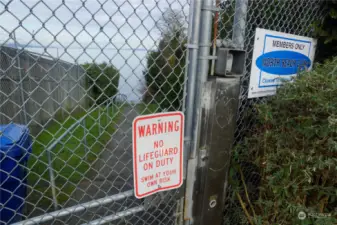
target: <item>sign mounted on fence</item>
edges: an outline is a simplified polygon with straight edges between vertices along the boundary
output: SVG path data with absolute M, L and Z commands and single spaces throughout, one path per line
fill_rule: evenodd
M 183 181 L 183 148 L 184 126 L 184 116 L 182 112 L 170 112 L 166 113 L 160 113 L 135 117 L 133 123 L 133 168 L 135 197 L 142 198 L 158 192 L 177 188 L 181 186 Z
M 282 81 L 289 81 L 300 72 L 304 70 L 311 69 L 313 62 L 316 46 L 316 40 L 311 38 L 284 33 L 257 28 L 256 30 L 251 70 L 248 98 L 253 98 L 267 96 L 275 94 L 278 86 L 282 85 Z

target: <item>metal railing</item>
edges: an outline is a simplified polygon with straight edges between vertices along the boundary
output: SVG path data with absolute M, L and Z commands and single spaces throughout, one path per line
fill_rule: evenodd
M 113 101 L 118 94 L 115 95 L 115 96 L 106 100 L 92 109 L 84 116 L 79 119 L 74 123 L 63 133 L 46 148 L 46 150 L 48 161 L 48 169 L 49 173 L 52 192 L 52 194 L 54 209 L 57 210 L 58 208 L 58 203 L 56 193 L 55 177 L 53 168 L 52 163 L 52 158 L 51 153 L 54 148 L 69 134 L 77 127 L 80 125 L 83 127 L 84 134 L 83 135 L 83 140 L 82 140 L 86 152 L 85 157 L 87 156 L 89 150 L 87 144 L 86 123 L 85 121 L 88 116 L 93 112 L 97 110 L 98 110 L 98 120 L 99 132 L 99 136 L 103 133 L 102 128 L 100 124 L 101 118 L 101 107 L 104 106 L 108 111 L 110 106 L 112 107 L 112 110 L 114 110 L 113 106 Z
M 133 196 L 133 190 L 130 190 L 125 192 L 118 194 L 110 196 L 84 203 L 80 204 L 70 207 L 55 211 L 39 216 L 32 218 L 16 223 L 12 224 L 15 225 L 31 225 L 49 221 L 75 213 L 90 209 L 98 206 L 102 206 L 125 198 Z M 126 216 L 128 211 L 125 211 L 117 213 L 112 217 L 115 219 L 122 218 L 120 217 Z M 105 220 L 113 221 L 108 218 Z M 138 207 L 139 211 L 140 207 Z M 101 220 L 105 218 L 100 219 Z M 101 224 L 103 223 L 98 223 Z
M 146 209 L 142 206 L 137 206 L 139 207 L 134 207 L 124 211 L 118 212 L 115 214 L 108 216 L 107 216 L 103 218 L 92 221 L 85 224 L 92 225 L 96 225 L 108 223 L 127 216 L 132 215 L 145 210 Z

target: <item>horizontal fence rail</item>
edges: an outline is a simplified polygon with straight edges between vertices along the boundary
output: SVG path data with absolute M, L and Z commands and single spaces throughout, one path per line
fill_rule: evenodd
M 112 100 L 110 100 L 116 98 L 114 97 L 112 98 L 107 100 L 93 109 L 89 111 L 90 112 L 78 120 L 73 124 L 61 135 L 46 149 L 48 160 L 48 167 L 52 191 L 52 195 L 54 208 L 55 210 L 58 208 L 58 204 L 56 195 L 55 186 L 55 177 L 53 168 L 52 163 L 52 158 L 51 153 L 52 151 L 62 140 L 64 138 L 74 130 L 78 125 L 82 124 L 83 126 L 84 132 L 86 132 L 85 120 L 88 115 L 93 112 L 97 110 L 99 111 L 99 121 L 101 117 L 100 113 L 100 109 L 104 104 L 109 103 L 105 106 L 108 108 L 110 107 L 108 106 L 112 106 Z M 87 149 L 86 142 L 86 135 L 83 135 L 85 146 L 86 150 Z M 99 136 L 101 133 L 101 128 L 98 129 L 100 129 Z M 114 95 L 117 96 L 119 95 Z M 100 123 L 99 126 L 100 128 Z
M 55 211 L 47 214 L 29 219 L 16 223 L 12 224 L 15 225 L 28 225 L 37 224 L 55 219 L 59 217 L 67 216 L 68 215 L 86 210 L 99 206 L 102 206 L 110 203 L 116 201 L 129 197 L 133 196 L 133 190 L 132 190 L 111 196 L 106 197 L 88 202 L 84 203 L 74 206 L 62 209 L 62 210 Z
M 134 214 L 145 210 L 145 208 L 141 206 L 137 207 L 135 207 L 121 212 L 117 212 L 116 214 L 104 217 L 105 218 L 95 220 L 90 222 L 91 223 L 87 223 L 84 225 L 97 225 L 109 223 L 109 222 L 114 221 L 121 218 Z

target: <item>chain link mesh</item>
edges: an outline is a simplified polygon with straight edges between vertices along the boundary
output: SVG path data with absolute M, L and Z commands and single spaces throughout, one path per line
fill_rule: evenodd
M 132 0 L 128 1 L 116 0 L 75 0 L 71 1 L 37 0 L 6 0 L 0 2 L 0 69 L 1 175 L 0 224 L 19 222 L 26 219 L 25 224 L 103 224 L 107 223 L 120 224 L 175 224 L 181 212 L 181 206 L 178 200 L 178 190 L 168 191 L 140 200 L 133 196 L 131 128 L 133 119 L 138 115 L 171 110 L 183 110 L 185 74 L 186 40 L 186 33 L 189 4 L 188 0 Z M 28 127 L 30 136 L 24 136 L 28 132 L 18 123 Z
M 0 69 L 1 175 L 0 224 L 19 222 L 26 219 L 27 224 L 101 224 L 105 223 L 124 224 L 175 224 L 182 212 L 178 190 L 166 192 L 141 200 L 133 197 L 131 134 L 132 119 L 138 115 L 164 111 L 183 110 L 184 89 L 186 69 L 186 34 L 189 0 L 129 0 L 90 0 L 57 1 L 47 0 L 6 0 L 0 2 Z M 253 104 L 264 102 L 265 98 L 247 99 L 255 31 L 256 27 L 306 36 L 312 36 L 312 23 L 323 16 L 321 1 L 296 0 L 292 1 L 272 0 L 249 0 L 245 27 L 241 28 L 245 37 L 246 71 L 241 80 L 240 103 L 235 142 L 240 143 L 255 123 Z M 218 17 L 216 38 L 224 47 L 236 47 L 232 37 L 234 32 L 235 0 L 214 1 L 221 9 Z M 224 213 L 224 224 L 248 224 L 230 186 Z M 249 191 L 254 194 L 259 184 L 259 171 L 251 162 L 240 162 Z M 10 133 L 12 129 L 21 132 L 20 138 Z M 25 124 L 29 129 L 30 137 L 26 129 L 16 124 Z
M 241 79 L 240 103 L 237 122 L 237 128 L 235 134 L 235 144 L 242 142 L 244 138 L 248 135 L 255 122 L 253 105 L 263 103 L 268 98 L 262 98 L 248 99 L 248 93 L 250 70 L 252 63 L 252 58 L 256 28 L 262 28 L 282 32 L 311 37 L 313 36 L 313 23 L 323 17 L 322 1 L 317 1 L 295 0 L 291 1 L 273 0 L 249 0 L 247 8 L 247 17 L 245 27 L 241 27 L 242 32 L 245 36 L 244 49 L 246 52 L 246 71 Z M 224 219 L 223 225 L 248 224 L 247 220 L 235 193 L 237 191 L 242 192 L 243 199 L 245 199 L 240 175 L 233 169 L 230 173 L 231 179 L 238 180 L 240 185 L 235 189 L 230 185 L 225 200 Z M 220 2 L 219 6 L 221 10 L 219 14 L 218 31 L 218 37 L 221 41 L 221 45 L 228 47 L 236 47 L 232 40 L 235 10 L 235 0 L 229 0 Z M 237 162 L 232 158 L 232 165 L 239 163 L 249 194 L 253 200 L 258 197 L 258 189 L 260 181 L 259 169 L 251 161 L 245 162 Z

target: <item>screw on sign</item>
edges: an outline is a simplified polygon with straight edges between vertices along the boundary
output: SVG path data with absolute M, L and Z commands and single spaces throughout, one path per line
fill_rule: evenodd
M 158 192 L 178 188 L 182 185 L 183 179 L 183 135 L 184 115 L 180 112 L 171 112 L 167 113 L 160 113 L 135 117 L 133 124 L 133 166 L 134 178 L 135 196 L 138 198 L 142 198 Z

